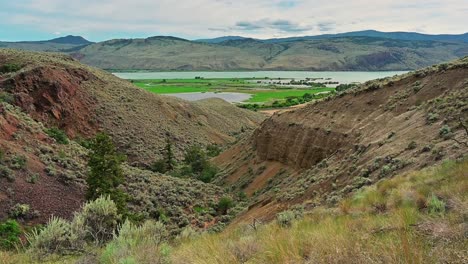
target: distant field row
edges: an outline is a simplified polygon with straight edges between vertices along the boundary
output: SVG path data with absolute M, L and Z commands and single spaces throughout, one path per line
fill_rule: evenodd
M 284 86 L 267 86 L 247 81 L 253 79 L 169 79 L 167 80 L 133 80 L 133 84 L 148 91 L 159 94 L 191 93 L 200 92 L 229 92 L 244 93 L 254 95 L 245 102 L 258 103 L 262 103 L 274 100 L 284 100 L 289 97 L 300 97 L 307 93 L 314 94 L 324 92 L 334 91 L 334 88 L 327 88 L 321 87 L 299 88 Z

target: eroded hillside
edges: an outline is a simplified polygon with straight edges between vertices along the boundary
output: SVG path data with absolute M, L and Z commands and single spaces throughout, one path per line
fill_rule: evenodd
M 130 160 L 143 164 L 151 163 L 159 157 L 161 149 L 167 139 L 173 141 L 179 155 L 185 147 L 195 144 L 207 145 L 213 143 L 221 145 L 234 142 L 241 132 L 255 128 L 263 119 L 262 115 L 244 110 L 220 100 L 213 100 L 209 102 L 192 103 L 172 97 L 158 96 L 135 87 L 130 83 L 103 71 L 83 65 L 64 55 L 35 53 L 0 49 L 0 64 L 12 63 L 23 67 L 19 71 L 4 75 L 0 80 L 0 86 L 14 97 L 14 104 L 18 105 L 35 119 L 50 126 L 55 126 L 65 130 L 70 137 L 87 137 L 101 130 L 106 131 L 112 135 L 120 149 L 128 155 Z
M 183 150 L 194 144 L 204 146 L 214 143 L 221 146 L 235 142 L 246 133 L 250 133 L 263 119 L 262 115 L 238 108 L 221 100 L 210 100 L 192 103 L 171 97 L 157 96 L 135 87 L 130 83 L 103 71 L 86 66 L 65 55 L 28 52 L 0 49 L 0 219 L 15 218 L 26 224 L 44 223 L 53 215 L 69 219 L 81 206 L 85 199 L 88 153 L 87 140 L 99 132 L 109 133 L 118 148 L 128 156 L 128 161 L 123 167 L 125 182 L 122 187 L 130 195 L 129 208 L 143 217 L 165 219 L 169 228 L 176 231 L 188 225 L 203 229 L 228 222 L 229 216 L 218 216 L 217 207 L 218 200 L 227 195 L 221 187 L 188 178 L 182 179 L 156 173 L 139 168 L 156 161 L 162 154 L 161 150 L 168 140 L 173 143 L 175 151 L 179 158 Z
M 238 191 L 243 191 L 254 197 L 249 213 L 241 217 L 245 220 L 253 218 L 270 219 L 277 212 L 295 204 L 304 204 L 308 207 L 336 203 L 349 193 L 379 180 L 405 171 L 423 168 L 446 159 L 456 159 L 467 153 L 468 132 L 466 128 L 468 117 L 468 57 L 457 62 L 431 67 L 401 76 L 368 82 L 357 88 L 295 110 L 278 113 L 268 119 L 254 132 L 252 137 L 230 148 L 216 159 L 217 163 L 224 167 L 224 177 L 218 181 L 234 186 Z

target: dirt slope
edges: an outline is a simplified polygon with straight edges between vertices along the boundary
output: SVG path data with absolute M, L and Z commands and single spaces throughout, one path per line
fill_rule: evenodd
M 102 71 L 85 66 L 64 55 L 13 51 L 0 49 L 0 70 L 5 65 L 18 65 L 22 69 L 0 75 L 0 220 L 15 218 L 27 224 L 44 223 L 53 215 L 69 219 L 83 203 L 86 188 L 87 160 L 88 150 L 77 143 L 80 138 L 94 135 L 97 131 L 105 131 L 113 136 L 114 141 L 130 158 L 130 163 L 148 163 L 156 160 L 167 137 L 172 139 L 179 152 L 193 143 L 204 144 L 214 143 L 225 144 L 233 142 L 243 135 L 241 131 L 251 131 L 263 119 L 262 115 L 245 111 L 221 100 L 209 100 L 192 103 L 170 97 L 157 96 L 134 87 L 129 83 Z M 123 168 L 126 181 L 123 187 L 132 197 L 129 208 L 148 217 L 156 218 L 163 213 L 171 227 L 175 230 L 190 225 L 200 228 L 208 228 L 229 221 L 228 217 L 219 218 L 216 213 L 216 206 L 220 198 L 226 195 L 221 187 L 191 179 L 180 179 L 147 171 L 125 164 Z M 60 144 L 46 134 L 49 127 L 58 127 L 66 131 L 71 140 L 68 144 Z M 195 206 L 204 209 L 196 211 Z
M 135 87 L 130 83 L 103 71 L 83 65 L 64 55 L 23 52 L 5 49 L 0 49 L 0 64 L 13 63 L 24 67 L 18 72 L 5 75 L 0 80 L 0 87 L 9 93 L 13 94 L 15 103 L 37 120 L 51 126 L 57 126 L 66 131 L 69 136 L 74 137 L 80 136 L 87 137 L 102 129 L 112 135 L 120 149 L 126 152 L 131 160 L 147 164 L 157 159 L 167 137 L 174 142 L 178 154 L 186 147 L 192 144 L 206 145 L 211 143 L 224 144 L 233 142 L 241 132 L 255 128 L 264 118 L 261 114 L 250 112 L 219 100 L 212 100 L 208 102 L 193 103 L 170 97 L 155 95 Z
M 448 65 L 439 65 L 402 76 L 369 82 L 356 89 L 316 103 L 311 104 L 299 109 L 275 114 L 264 122 L 253 134 L 251 138 L 232 147 L 215 160 L 224 168 L 225 177 L 220 180 L 254 197 L 250 212 L 240 218 L 245 220 L 254 217 L 269 219 L 279 210 L 295 204 L 304 204 L 311 207 L 325 203 L 335 203 L 350 192 L 400 172 L 435 164 L 446 158 L 456 158 L 467 153 L 468 132 L 465 128 L 468 120 L 468 57 Z

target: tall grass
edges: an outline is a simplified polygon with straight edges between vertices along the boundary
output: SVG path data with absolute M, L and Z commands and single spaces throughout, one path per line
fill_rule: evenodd
M 468 161 L 458 162 L 447 162 L 438 167 L 408 174 L 382 181 L 342 201 L 340 208 L 318 208 L 309 213 L 305 218 L 295 221 L 289 228 L 272 223 L 255 230 L 241 227 L 235 230 L 230 229 L 221 234 L 213 235 L 205 235 L 176 247 L 172 254 L 173 263 L 441 263 L 461 263 L 468 258 L 466 248 L 468 241 L 458 228 L 466 219 L 468 195 Z M 437 214 L 431 213 L 430 203 L 434 203 L 439 207 L 445 203 L 454 205 L 449 211 L 439 210 Z M 437 229 L 431 228 L 442 223 L 445 227 L 443 240 L 437 238 Z M 437 196 L 437 203 L 432 200 Z

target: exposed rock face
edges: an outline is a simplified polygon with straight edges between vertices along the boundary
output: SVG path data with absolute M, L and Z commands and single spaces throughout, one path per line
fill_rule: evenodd
M 112 136 L 119 149 L 126 154 L 131 162 L 136 162 L 140 165 L 148 165 L 158 159 L 167 139 L 172 140 L 177 157 L 182 157 L 183 150 L 192 144 L 205 145 L 215 143 L 221 145 L 235 141 L 237 136 L 245 130 L 253 130 L 265 117 L 261 114 L 242 109 L 221 100 L 207 100 L 194 103 L 172 97 L 155 95 L 136 87 L 129 82 L 118 78 L 107 72 L 83 65 L 69 57 L 62 55 L 37 53 L 0 49 L 0 65 L 7 63 L 16 63 L 23 66 L 20 71 L 0 77 L 0 87 L 13 95 L 15 104 L 31 115 L 36 120 L 42 122 L 48 126 L 55 126 L 66 131 L 70 137 L 91 137 L 98 131 L 104 131 Z
M 44 66 L 31 69 L 21 73 L 1 83 L 0 86 L 8 88 L 14 95 L 16 104 L 37 120 L 49 125 L 65 129 L 68 135 L 73 137 L 78 135 L 89 136 L 97 132 L 98 126 L 95 122 L 94 111 L 96 101 L 80 87 L 84 81 L 96 80 L 96 77 L 90 73 L 82 69 L 74 68 L 70 69 Z
M 306 201 L 311 206 L 337 201 L 341 197 L 365 185 L 373 183 L 384 177 L 390 177 L 396 174 L 437 164 L 445 159 L 455 159 L 467 153 L 468 135 L 462 125 L 467 126 L 468 118 L 468 57 L 448 65 L 436 66 L 401 76 L 368 82 L 358 88 L 294 110 L 277 113 L 263 123 L 253 134 L 250 140 L 239 143 L 224 153 L 215 161 L 226 170 L 226 177 L 223 181 L 242 191 L 256 196 L 256 202 L 242 219 L 249 219 L 263 214 L 266 219 L 274 217 L 274 213 L 295 204 Z M 282 165 L 282 170 L 272 174 L 266 174 L 273 166 L 277 167 Z
M 261 129 L 257 130 L 254 135 L 254 146 L 257 151 L 258 157 L 263 160 L 276 161 L 283 163 L 296 168 L 308 168 L 340 150 L 348 149 L 352 148 L 354 139 L 346 133 L 337 132 L 318 127 L 311 127 L 304 124 L 291 122 L 286 124 L 272 118 L 264 122 Z

